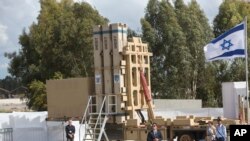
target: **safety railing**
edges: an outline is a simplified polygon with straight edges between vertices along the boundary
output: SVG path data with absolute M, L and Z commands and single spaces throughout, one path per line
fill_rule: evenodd
M 11 128 L 2 128 L 4 129 L 0 129 L 0 141 L 13 141 L 13 129 Z

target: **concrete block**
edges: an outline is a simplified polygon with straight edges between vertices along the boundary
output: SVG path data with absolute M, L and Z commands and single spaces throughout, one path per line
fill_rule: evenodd
M 121 74 L 125 75 L 124 74 L 126 73 L 125 68 L 121 68 Z
M 121 91 L 122 93 L 126 93 L 126 87 L 121 87 Z
M 190 115 L 189 118 L 191 119 L 195 119 L 195 116 L 194 115 Z
M 122 96 L 122 101 L 127 101 L 128 99 L 129 98 L 125 95 Z
M 179 125 L 190 126 L 197 125 L 196 123 L 195 125 L 194 119 L 176 119 L 174 120 L 173 121 L 173 125 Z
M 172 125 L 172 121 L 169 117 L 166 121 L 166 125 L 168 126 Z
M 176 116 L 176 119 L 188 119 L 188 116 Z
M 138 129 L 127 129 L 125 130 L 124 139 L 127 140 L 134 140 L 132 141 L 136 140 L 134 141 L 139 140 L 140 140 L 139 137 L 139 133 Z
M 163 118 L 155 118 L 157 119 L 153 119 L 153 123 L 154 122 L 161 126 L 164 125 L 165 125 L 165 119 Z
M 126 126 L 131 127 L 138 127 L 140 125 L 140 121 L 137 119 L 128 119 L 126 125 Z
M 140 135 L 139 133 L 140 137 L 140 140 L 142 141 L 146 141 L 147 139 L 147 135 L 149 131 L 145 128 L 141 129 L 139 131 Z
M 132 106 L 128 106 L 124 109 L 128 110 L 132 110 Z
M 213 119 L 213 117 L 211 116 L 207 116 L 209 117 L 195 117 L 194 120 L 195 122 L 202 121 L 212 121 Z
M 124 66 L 126 65 L 126 61 L 125 60 L 121 60 L 121 64 L 119 65 Z
M 125 108 L 125 103 L 123 101 L 120 105 L 121 108 Z

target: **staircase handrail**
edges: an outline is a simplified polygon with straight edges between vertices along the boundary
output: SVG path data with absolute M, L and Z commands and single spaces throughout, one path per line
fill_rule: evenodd
M 101 127 L 99 136 L 98 137 L 98 141 L 100 141 L 103 133 L 104 132 L 104 128 L 108 119 L 108 115 L 105 115 L 105 117 L 103 123 Z M 108 141 L 108 139 L 106 140 Z
M 96 123 L 94 129 L 96 129 L 97 125 L 97 124 L 99 121 L 101 117 L 102 110 L 104 106 L 106 100 L 106 96 L 104 96 L 104 98 L 99 112 Z
M 86 109 L 85 111 L 82 119 L 81 122 L 79 129 L 79 140 L 82 140 L 80 139 L 81 137 L 81 129 L 83 122 L 87 115 L 87 112 L 89 109 L 90 102 L 92 101 L 92 96 L 90 96 L 87 104 Z M 85 119 L 85 121 L 86 121 L 86 120 Z M 86 125 L 85 126 L 86 128 Z M 85 131 L 86 133 L 86 130 Z

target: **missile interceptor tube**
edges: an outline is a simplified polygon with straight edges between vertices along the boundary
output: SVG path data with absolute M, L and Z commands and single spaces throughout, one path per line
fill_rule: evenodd
M 154 115 L 152 103 L 152 98 L 150 92 L 148 88 L 147 82 L 143 72 L 141 68 L 140 73 L 140 77 L 143 90 L 144 95 L 146 100 L 146 102 L 148 106 L 148 110 L 147 110 L 149 118 L 148 117 L 149 121 L 150 121 L 154 119 Z

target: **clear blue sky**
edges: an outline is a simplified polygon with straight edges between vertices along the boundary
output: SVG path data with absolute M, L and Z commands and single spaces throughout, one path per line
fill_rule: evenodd
M 19 36 L 24 28 L 27 30 L 30 25 L 34 22 L 36 22 L 36 18 L 39 14 L 40 8 L 39 0 L 0 0 L 0 79 L 4 79 L 6 75 L 8 75 L 7 71 L 9 60 L 3 56 L 5 52 L 12 52 L 20 50 L 20 45 L 18 44 L 18 40 Z M 100 14 L 109 19 L 111 23 L 120 22 L 125 23 L 132 29 L 136 31 L 140 31 L 141 26 L 140 25 L 140 20 L 144 15 L 145 8 L 147 4 L 148 0 L 84 0 L 88 2 L 100 12 Z M 201 7 L 204 11 L 210 22 L 210 24 L 218 12 L 218 8 L 222 1 L 223 0 L 197 0 Z M 192 0 L 183 0 L 187 3 Z M 77 1 L 84 1 L 82 0 L 74 0 Z

